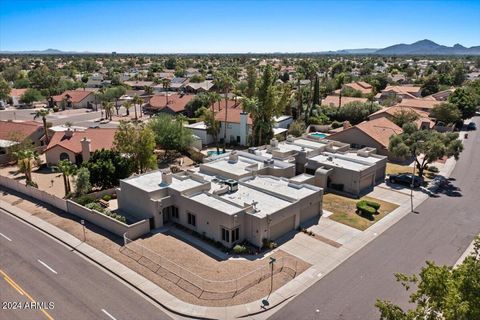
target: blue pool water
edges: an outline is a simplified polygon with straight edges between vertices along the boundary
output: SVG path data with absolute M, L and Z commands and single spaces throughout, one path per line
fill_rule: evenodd
M 214 156 L 219 155 L 224 153 L 221 151 L 218 152 L 214 150 L 215 151 L 207 151 L 207 154 L 210 158 L 210 156 Z
M 322 133 L 314 132 L 316 133 L 312 133 L 309 135 L 321 138 L 323 138 L 327 137 L 327 135 L 323 133 Z

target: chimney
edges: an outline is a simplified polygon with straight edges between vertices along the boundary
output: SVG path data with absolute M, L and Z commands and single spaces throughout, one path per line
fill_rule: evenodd
M 81 140 L 82 154 L 82 158 L 84 162 L 87 162 L 89 160 L 91 151 L 90 145 L 91 147 L 91 140 L 85 137 Z
M 172 182 L 172 173 L 170 172 L 162 171 L 161 173 L 162 183 L 168 185 L 170 185 Z
M 245 146 L 248 144 L 248 113 L 242 111 L 240 114 L 240 145 Z
M 236 151 L 232 151 L 229 156 L 228 162 L 230 163 L 234 163 L 238 162 L 238 155 Z
M 70 128 L 69 128 L 64 132 L 64 136 L 68 138 L 71 138 L 73 135 L 73 130 Z

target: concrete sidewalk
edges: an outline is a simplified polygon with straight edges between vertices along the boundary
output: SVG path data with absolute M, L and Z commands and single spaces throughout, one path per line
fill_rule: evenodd
M 281 305 L 296 295 L 302 292 L 333 270 L 380 234 L 392 226 L 410 212 L 410 205 L 409 201 L 402 204 L 395 210 L 366 230 L 358 234 L 337 249 L 329 248 L 327 255 L 322 255 L 319 251 L 317 257 L 312 256 L 313 266 L 268 296 L 268 305 L 265 305 L 262 299 L 243 305 L 224 307 L 208 307 L 189 304 L 177 298 L 150 281 L 107 255 L 76 238 L 64 231 L 25 211 L 0 200 L 0 207 L 12 214 L 41 230 L 67 245 L 125 281 L 162 306 L 167 310 L 181 317 L 188 317 L 210 319 L 232 319 L 246 317 L 253 319 L 265 319 L 270 316 L 276 311 L 276 307 Z M 455 159 L 449 159 L 438 173 L 448 178 L 456 163 Z M 428 198 L 427 194 L 419 192 L 414 195 L 414 203 L 415 207 Z M 319 241 L 306 237 L 305 240 Z

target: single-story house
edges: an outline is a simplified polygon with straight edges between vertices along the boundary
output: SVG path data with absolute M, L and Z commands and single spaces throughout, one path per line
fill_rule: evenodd
M 430 118 L 428 113 L 420 110 L 409 107 L 405 107 L 397 105 L 388 108 L 384 108 L 374 113 L 369 116 L 369 120 L 373 120 L 379 118 L 386 118 L 392 121 L 398 114 L 403 113 L 414 113 L 419 118 L 415 122 L 419 129 L 431 129 L 435 126 L 435 121 Z
M 373 86 L 363 81 L 358 81 L 356 82 L 348 83 L 343 85 L 342 88 L 350 88 L 350 89 L 358 91 L 362 93 L 362 95 L 367 95 L 372 93 L 373 91 Z M 342 89 L 339 89 L 335 91 L 336 96 L 337 95 L 339 95 Z
M 433 108 L 441 103 L 442 103 L 442 101 L 438 101 L 434 99 L 431 99 L 420 98 L 416 99 L 404 99 L 399 103 L 395 106 L 408 107 L 421 111 L 425 112 L 429 114 Z
M 40 151 L 45 147 L 45 138 L 43 125 L 41 123 L 33 121 L 17 121 L 7 120 L 9 121 L 0 120 L 0 165 L 11 160 L 11 147 L 19 143 L 26 142 L 30 143 L 35 150 Z
M 199 83 L 193 83 L 191 82 L 186 86 L 185 91 L 191 93 L 195 93 L 206 92 L 210 91 L 211 88 L 215 86 L 214 85 L 213 81 L 207 80 L 204 81 Z
M 192 100 L 194 95 L 189 94 L 173 93 L 167 93 L 163 94 L 157 94 L 152 96 L 147 104 L 143 107 L 145 111 L 151 113 L 155 113 L 162 112 L 174 115 L 183 113 L 188 102 Z
M 364 103 L 368 102 L 368 99 L 366 98 L 353 97 L 349 97 L 338 95 L 328 95 L 328 96 L 324 98 L 321 102 L 322 105 L 333 107 L 339 107 L 352 102 L 357 102 Z
M 10 92 L 10 97 L 12 102 L 12 106 L 16 107 L 20 105 L 22 105 L 21 104 L 20 100 L 23 95 L 28 89 L 24 88 L 21 88 L 17 89 L 13 88 Z
M 52 97 L 53 102 L 57 107 L 61 108 L 65 107 L 66 108 L 87 108 L 95 103 L 95 97 L 93 91 L 85 90 L 68 90 L 63 93 L 59 95 Z
M 45 150 L 46 160 L 47 164 L 52 165 L 56 164 L 61 160 L 69 160 L 73 163 L 80 164 L 84 161 L 88 161 L 92 153 L 98 150 L 105 149 L 109 149 L 113 148 L 114 140 L 116 129 L 110 128 L 90 128 L 83 130 L 68 130 L 55 132 L 51 138 L 50 142 Z

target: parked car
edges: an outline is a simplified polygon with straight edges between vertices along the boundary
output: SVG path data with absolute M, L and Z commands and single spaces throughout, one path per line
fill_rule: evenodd
M 389 180 L 391 183 L 395 183 L 410 186 L 412 183 L 412 174 L 410 173 L 402 173 L 398 174 L 393 174 L 389 176 Z M 422 178 L 418 176 L 414 176 L 413 179 L 413 183 L 414 187 L 420 187 L 423 183 L 423 178 Z
M 467 130 L 476 130 L 476 124 L 474 122 L 470 122 L 467 126 Z

